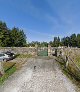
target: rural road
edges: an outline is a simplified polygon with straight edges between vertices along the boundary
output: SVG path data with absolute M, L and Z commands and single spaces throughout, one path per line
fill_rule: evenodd
M 0 86 L 0 92 L 77 92 L 76 90 L 76 86 L 63 74 L 59 66 L 55 60 L 53 59 L 48 59 L 50 60 L 44 59 L 39 59 L 31 58 L 33 59 L 28 59 L 26 63 L 22 69 L 17 71 L 18 72 L 16 72 L 11 76 L 9 78 L 4 84 L 1 88 Z M 34 70 L 34 66 L 36 66 L 35 68 Z

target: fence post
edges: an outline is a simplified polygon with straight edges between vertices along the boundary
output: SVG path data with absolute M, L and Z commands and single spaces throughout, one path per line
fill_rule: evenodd
M 67 69 L 69 63 L 69 59 L 68 56 L 65 56 L 66 66 Z
M 4 62 L 0 62 L 0 73 L 3 74 L 4 74 L 3 63 Z
M 35 56 L 38 56 L 38 46 L 39 45 L 35 44 Z

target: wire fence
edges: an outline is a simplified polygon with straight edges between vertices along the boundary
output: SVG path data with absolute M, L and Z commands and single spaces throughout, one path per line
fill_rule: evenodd
M 75 67 L 76 67 L 79 72 L 80 72 L 80 67 L 76 64 L 74 60 L 71 60 L 73 59 L 68 56 L 69 62 L 72 62 Z
M 75 49 L 71 48 L 73 49 L 67 48 L 62 50 L 64 53 L 62 57 L 66 63 L 65 62 L 66 66 L 67 70 L 68 68 L 69 73 L 71 73 L 74 77 L 75 75 L 75 78 L 80 80 L 80 70 L 79 61 L 76 60 L 76 56 L 78 55 L 79 57 L 80 53 L 79 51 L 80 49 Z M 80 58 L 79 59 L 80 61 Z M 77 64 L 77 62 L 78 62 L 78 63 Z

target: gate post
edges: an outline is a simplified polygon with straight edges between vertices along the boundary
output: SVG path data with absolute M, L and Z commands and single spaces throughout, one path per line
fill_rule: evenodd
M 48 43 L 48 56 L 51 56 L 51 47 Z
M 39 45 L 35 44 L 35 56 L 38 56 L 38 46 Z

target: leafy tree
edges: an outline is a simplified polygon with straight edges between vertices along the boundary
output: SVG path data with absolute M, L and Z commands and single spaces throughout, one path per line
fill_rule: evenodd
M 76 34 L 72 34 L 70 37 L 71 46 L 74 47 L 78 46 L 77 45 L 77 39 Z
M 35 47 L 36 43 L 38 46 L 39 47 L 47 47 L 48 45 L 48 43 L 47 42 L 43 42 L 33 41 L 30 43 L 29 42 L 29 46 Z
M 67 35 L 67 37 L 62 38 L 62 44 L 64 44 L 64 46 L 68 46 L 66 47 L 70 46 L 70 39 Z
M 7 26 L 5 22 L 0 21 L 0 31 L 3 30 L 8 30 Z
M 15 28 L 15 26 L 11 31 L 12 43 L 13 43 L 12 46 L 20 47 L 19 46 L 21 47 L 26 45 L 26 36 L 23 31 L 24 30 L 19 30 L 19 28 Z
M 77 34 L 77 47 L 80 47 L 80 34 Z
M 5 22 L 0 21 L 0 46 L 5 47 L 18 46 L 16 47 L 20 46 L 18 47 L 26 46 L 26 36 L 23 31 L 23 30 L 18 29 L 20 28 L 15 28 L 15 26 L 12 30 L 8 29 L 8 28 Z
M 1 31 L 0 34 L 0 46 L 5 47 L 7 47 L 11 46 L 11 41 L 9 31 Z
M 50 41 L 49 43 L 52 48 L 54 45 L 53 41 Z
M 0 46 L 7 47 L 9 47 L 11 43 L 10 40 L 10 32 L 8 28 L 7 27 L 6 23 L 1 21 L 0 22 Z
M 53 45 L 54 47 L 58 47 L 60 44 L 60 38 L 58 37 L 54 37 Z
M 48 47 L 48 43 L 46 42 L 41 42 L 40 46 L 43 47 Z

